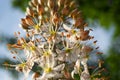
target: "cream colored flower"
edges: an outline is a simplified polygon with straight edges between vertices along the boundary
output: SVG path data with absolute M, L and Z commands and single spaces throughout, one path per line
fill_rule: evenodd
M 10 48 L 15 48 L 12 52 L 16 52 L 14 50 L 19 49 L 24 51 L 25 55 L 25 61 L 21 61 L 21 63 L 17 65 L 15 65 L 15 69 L 20 72 L 23 72 L 25 75 L 25 79 L 26 79 L 31 70 L 36 63 L 38 68 L 39 67 L 43 69 L 42 70 L 38 70 L 32 75 L 33 80 L 69 80 L 74 79 L 74 74 L 78 74 L 81 79 L 82 80 L 90 80 L 90 74 L 89 72 L 87 63 L 90 52 L 93 50 L 90 46 L 86 45 L 87 41 L 94 38 L 89 35 L 89 34 L 91 30 L 87 30 L 86 28 L 86 24 L 83 20 L 81 13 L 76 5 L 74 0 L 31 0 L 29 3 L 29 7 L 27 7 L 26 11 L 26 17 L 21 19 L 21 23 L 20 26 L 25 30 L 27 34 L 26 33 L 27 40 L 19 37 L 20 33 L 18 31 L 17 39 L 18 39 L 17 43 L 13 45 L 9 45 Z
M 53 55 L 48 53 L 48 55 L 42 56 L 42 60 L 39 66 L 42 67 L 43 71 L 42 75 L 40 76 L 41 77 L 36 80 L 46 80 L 50 78 L 57 78 L 55 79 L 62 77 L 63 75 L 61 72 L 61 70 L 62 72 L 65 66 L 65 64 L 61 64 L 57 65 L 56 62 L 56 61 Z

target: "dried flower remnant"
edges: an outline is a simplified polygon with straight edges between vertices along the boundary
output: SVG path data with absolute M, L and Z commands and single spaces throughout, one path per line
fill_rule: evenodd
M 78 78 L 76 79 L 75 75 L 77 74 L 80 78 L 80 80 L 89 80 L 93 79 L 89 70 L 88 62 L 90 54 L 90 53 L 95 49 L 85 43 L 90 40 L 94 38 L 94 37 L 89 35 L 90 31 L 94 31 L 91 29 L 86 30 L 87 23 L 85 23 L 82 16 L 81 11 L 79 11 L 75 1 L 73 0 L 31 0 L 29 3 L 29 7 L 26 8 L 26 17 L 21 19 L 21 23 L 20 25 L 26 32 L 26 36 L 28 41 L 26 41 L 26 39 L 20 37 L 20 32 L 16 33 L 15 34 L 16 38 L 18 39 L 16 44 L 10 45 L 9 43 L 8 47 L 9 47 L 11 51 L 18 50 L 24 50 L 25 60 L 19 62 L 21 63 L 14 66 L 17 71 L 22 72 L 25 74 L 25 78 L 26 80 L 30 70 L 31 72 L 34 65 L 35 64 L 37 64 L 37 66 L 42 68 L 42 70 L 37 70 L 39 71 L 34 72 L 32 76 L 33 80 L 78 80 Z M 98 65 L 99 69 L 102 65 L 99 61 Z M 93 75 L 96 75 L 97 72 L 93 72 L 92 76 Z M 92 43 L 96 44 L 97 40 Z M 19 57 L 14 57 L 15 60 Z

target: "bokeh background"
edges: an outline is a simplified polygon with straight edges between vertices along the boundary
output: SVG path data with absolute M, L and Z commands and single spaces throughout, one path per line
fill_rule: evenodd
M 75 0 L 78 2 L 79 6 L 79 8 L 82 12 L 85 20 L 89 25 L 89 27 L 92 27 L 93 31 L 90 35 L 94 35 L 96 40 L 98 40 L 98 41 L 97 45 L 100 46 L 100 51 L 104 53 L 103 55 L 105 60 L 105 64 L 104 65 L 106 66 L 107 70 L 109 73 L 110 80 L 120 80 L 120 40 L 120 0 Z M 20 23 L 20 19 L 24 17 L 25 17 L 25 11 L 27 4 L 29 0 L 1 0 L 0 3 L 0 80 L 22 80 L 23 75 L 20 75 L 23 73 L 19 73 L 17 72 L 13 69 L 4 67 L 2 64 L 5 62 L 12 63 L 14 63 L 14 59 L 13 61 L 12 56 L 10 53 L 7 48 L 7 44 L 10 43 L 12 44 L 16 42 L 16 40 L 14 36 L 14 32 L 20 31 L 21 32 L 21 36 L 25 36 L 25 32 L 17 25 Z

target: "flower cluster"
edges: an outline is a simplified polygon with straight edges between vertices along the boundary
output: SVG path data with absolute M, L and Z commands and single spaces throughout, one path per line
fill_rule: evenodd
M 26 12 L 26 17 L 21 19 L 21 23 L 20 25 L 26 32 L 26 39 L 19 37 L 20 33 L 20 32 L 14 34 L 18 38 L 17 43 L 13 45 L 9 45 L 9 48 L 11 48 L 12 53 L 16 55 L 18 54 L 17 50 L 24 50 L 25 60 L 19 58 L 19 56 L 13 58 L 15 58 L 20 59 L 20 63 L 14 66 L 17 71 L 22 72 L 25 74 L 25 80 L 35 64 L 36 64 L 43 70 L 39 70 L 35 72 L 34 72 L 32 76 L 33 80 L 91 80 L 92 78 L 89 71 L 88 62 L 89 56 L 92 50 L 93 50 L 92 46 L 87 45 L 88 41 L 94 38 L 94 37 L 89 35 L 90 31 L 92 31 L 92 29 L 86 29 L 87 25 L 84 21 L 82 17 L 81 12 L 76 4 L 74 0 L 31 0 L 29 3 L 29 7 L 27 7 Z M 75 75 L 79 76 L 80 77 L 76 79 Z M 95 78 L 97 79 L 95 80 L 103 80 L 101 79 Z M 94 41 L 95 44 L 98 41 Z

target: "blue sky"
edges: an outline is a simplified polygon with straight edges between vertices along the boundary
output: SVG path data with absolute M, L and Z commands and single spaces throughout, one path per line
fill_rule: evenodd
M 20 18 L 24 17 L 24 14 L 18 10 L 12 8 L 11 4 L 11 0 L 1 0 L 0 3 L 0 34 L 3 35 L 13 36 L 14 32 L 19 31 L 21 31 L 23 34 L 24 32 L 20 27 L 19 29 L 18 25 L 20 21 Z M 0 42 L 0 58 L 3 57 L 10 57 L 10 53 L 8 52 L 5 44 L 1 44 Z M 8 73 L 7 70 L 4 70 L 0 69 L 0 76 L 2 80 L 13 80 Z
M 24 14 L 20 11 L 16 9 L 12 8 L 11 3 L 12 0 L 1 0 L 0 3 L 0 33 L 10 35 L 12 36 L 15 31 L 20 31 L 18 30 L 22 31 L 22 29 L 18 27 L 19 21 L 20 23 L 20 18 L 24 17 Z
M 1 0 L 0 3 L 0 34 L 4 35 L 13 36 L 14 32 L 19 31 L 23 34 L 25 33 L 18 25 L 20 22 L 20 18 L 22 18 L 26 15 L 24 14 L 20 11 L 16 9 L 12 8 L 11 4 L 11 0 Z M 93 30 L 95 31 L 91 32 L 92 33 L 90 34 L 95 36 L 95 40 L 99 40 L 98 41 L 97 45 L 100 46 L 100 50 L 105 53 L 107 53 L 108 48 L 109 49 L 111 41 L 111 38 L 113 34 L 114 29 L 113 28 L 112 26 L 109 30 L 106 30 L 100 27 L 99 22 L 96 22 L 94 26 L 96 27 Z M 11 57 L 9 56 L 13 57 L 10 54 L 10 52 L 8 52 L 5 46 L 7 45 L 3 44 L 0 43 L 0 57 Z M 13 80 L 9 78 L 11 77 L 10 76 L 7 71 L 3 70 L 0 69 L 0 75 L 2 80 Z

